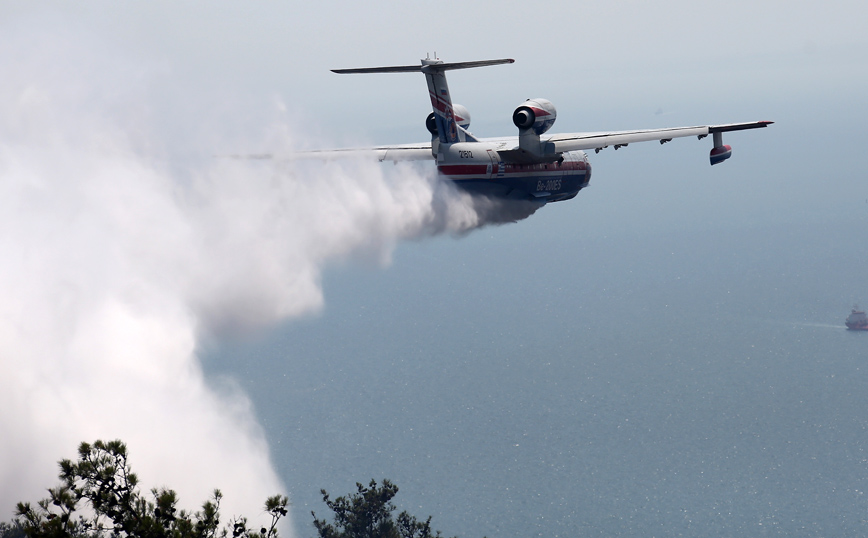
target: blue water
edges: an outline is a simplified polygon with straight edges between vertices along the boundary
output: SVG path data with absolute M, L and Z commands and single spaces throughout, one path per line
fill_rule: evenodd
M 524 223 L 478 231 L 464 238 L 439 238 L 400 245 L 389 269 L 349 264 L 329 270 L 324 279 L 327 309 L 319 316 L 294 321 L 244 341 L 227 341 L 207 355 L 209 372 L 234 375 L 252 396 L 271 445 L 276 464 L 290 491 L 297 534 L 312 537 L 310 510 L 327 516 L 319 488 L 335 496 L 351 492 L 355 482 L 388 477 L 401 488 L 395 503 L 451 536 L 862 536 L 868 534 L 868 431 L 868 333 L 845 332 L 842 323 L 854 301 L 868 301 L 865 254 L 839 231 L 865 223 L 832 220 L 801 225 L 769 223 L 722 229 L 605 234 L 570 232 L 558 226 L 562 214 L 547 208 Z

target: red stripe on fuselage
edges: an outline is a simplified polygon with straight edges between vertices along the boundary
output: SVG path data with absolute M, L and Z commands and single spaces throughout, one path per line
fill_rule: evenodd
M 438 167 L 439 172 L 444 175 L 450 176 L 465 175 L 482 175 L 487 177 L 489 174 L 488 169 L 488 165 L 443 165 Z
M 586 170 L 582 169 L 566 169 L 566 167 L 558 169 L 532 169 L 528 168 L 520 169 L 516 168 L 510 169 L 490 171 L 487 165 L 443 165 L 438 167 L 439 174 L 452 178 L 470 179 L 505 178 L 531 179 L 536 178 L 557 178 L 580 177 L 586 175 Z

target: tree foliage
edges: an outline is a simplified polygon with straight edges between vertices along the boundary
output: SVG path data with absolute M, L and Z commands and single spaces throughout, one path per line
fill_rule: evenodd
M 0 538 L 25 538 L 25 534 L 23 529 L 20 525 L 16 524 L 12 524 L 5 522 L 0 522 Z
M 226 538 L 231 534 L 233 538 L 278 538 L 277 523 L 287 512 L 288 497 L 277 495 L 266 500 L 265 510 L 271 517 L 271 523 L 257 532 L 249 529 L 247 519 L 243 517 L 232 518 L 226 526 L 221 527 L 219 510 L 222 493 L 214 489 L 213 497 L 204 503 L 200 511 L 192 513 L 177 508 L 178 499 L 173 489 L 152 489 L 148 497 L 138 489 L 138 477 L 132 472 L 127 460 L 127 448 L 120 440 L 106 442 L 82 443 L 79 447 L 79 456 L 76 462 L 66 459 L 59 462 L 61 483 L 57 487 L 48 489 L 49 497 L 38 502 L 35 507 L 25 502 L 17 504 L 15 525 L 29 538 Z
M 339 497 L 333 500 L 325 490 L 321 490 L 324 502 L 334 513 L 334 522 L 317 519 L 315 512 L 311 512 L 319 538 L 441 538 L 440 530 L 432 533 L 430 525 L 431 517 L 422 522 L 403 510 L 395 519 L 392 514 L 397 508 L 391 501 L 398 491 L 398 487 L 385 478 L 380 487 L 373 479 L 367 487 L 357 482 L 357 492 L 345 497 Z

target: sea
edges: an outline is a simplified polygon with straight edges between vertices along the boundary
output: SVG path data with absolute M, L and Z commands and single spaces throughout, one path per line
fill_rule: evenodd
M 388 264 L 358 259 L 327 268 L 323 276 L 324 310 L 254 335 L 228 338 L 207 352 L 205 364 L 211 379 L 232 378 L 250 395 L 292 502 L 292 524 L 298 537 L 314 537 L 313 516 L 330 517 L 320 489 L 334 497 L 355 492 L 355 484 L 388 478 L 400 488 L 393 503 L 451 537 L 682 536 L 868 536 L 868 332 L 845 331 L 844 321 L 856 301 L 868 304 L 868 274 L 862 233 L 865 216 L 744 220 L 730 226 L 674 217 L 663 226 L 629 218 L 629 208 L 597 208 L 590 197 L 584 212 L 579 199 L 545 208 L 525 222 L 485 228 L 460 237 L 439 237 L 398 244 Z M 594 222 L 601 211 L 628 213 L 607 230 Z

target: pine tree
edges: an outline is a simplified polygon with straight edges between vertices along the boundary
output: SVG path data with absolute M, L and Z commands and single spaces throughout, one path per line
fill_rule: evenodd
M 334 513 L 334 523 L 316 518 L 315 512 L 311 512 L 319 538 L 441 538 L 440 530 L 433 534 L 430 526 L 431 516 L 423 523 L 403 510 L 395 519 L 391 514 L 397 509 L 391 501 L 398 492 L 398 487 L 385 478 L 379 487 L 374 479 L 367 487 L 357 482 L 357 492 L 346 497 L 339 497 L 333 500 L 325 490 L 321 490 L 324 502 Z
M 271 524 L 257 532 L 247 529 L 247 519 L 242 517 L 234 518 L 224 527 L 220 526 L 220 503 L 222 496 L 221 490 L 214 490 L 213 498 L 203 503 L 201 510 L 193 513 L 177 509 L 178 499 L 176 493 L 169 489 L 153 489 L 149 498 L 138 489 L 138 476 L 130 469 L 126 445 L 119 440 L 104 442 L 99 440 L 92 444 L 82 443 L 79 447 L 79 456 L 76 462 L 66 459 L 59 462 L 61 483 L 57 487 L 48 489 L 49 497 L 38 502 L 36 506 L 23 502 L 17 504 L 15 525 L 29 538 L 227 538 L 231 532 L 232 538 L 278 538 L 277 523 L 287 512 L 288 497 L 277 495 L 266 500 L 265 510 L 271 517 Z

